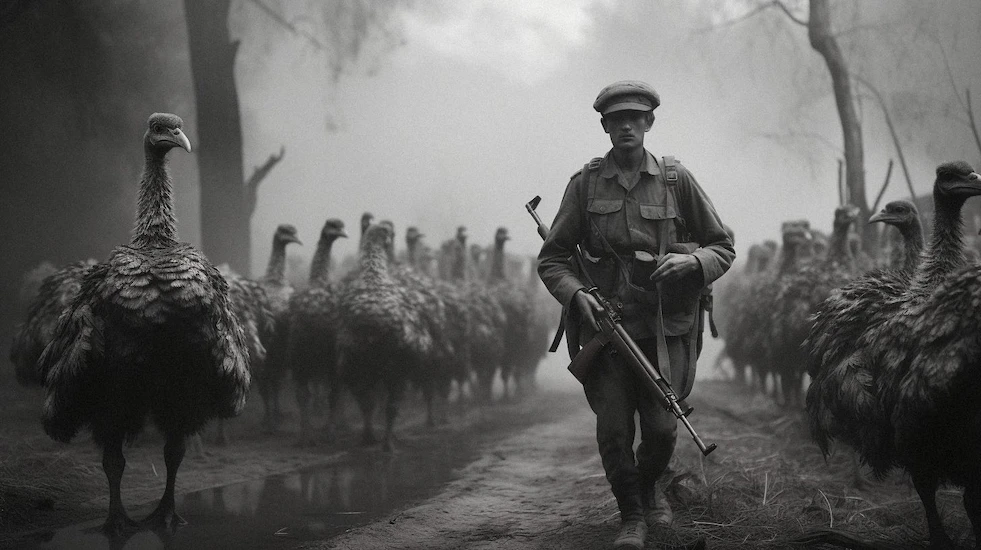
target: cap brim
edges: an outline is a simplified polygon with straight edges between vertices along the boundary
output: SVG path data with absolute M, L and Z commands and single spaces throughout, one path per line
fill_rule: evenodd
M 653 109 L 650 105 L 642 103 L 632 102 L 623 102 L 610 105 L 603 110 L 603 115 L 614 112 L 626 110 L 643 111 L 652 111 Z

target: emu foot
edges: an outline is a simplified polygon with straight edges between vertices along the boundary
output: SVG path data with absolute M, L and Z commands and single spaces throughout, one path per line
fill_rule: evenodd
M 326 424 L 321 435 L 326 443 L 331 444 L 336 443 L 338 439 L 337 429 L 333 426 L 329 424 Z
M 273 434 L 277 432 L 279 428 L 280 422 L 277 415 L 267 414 L 264 418 L 262 425 L 262 433 L 267 434 Z
M 102 531 L 111 538 L 118 537 L 130 534 L 139 530 L 139 524 L 128 516 L 122 509 L 118 511 L 110 513 L 102 527 Z
M 957 547 L 947 534 L 941 530 L 938 532 L 930 532 L 930 544 L 929 548 L 933 550 L 955 550 Z
M 389 434 L 384 437 L 382 444 L 382 451 L 386 453 L 394 453 L 396 450 L 396 444 L 400 440 L 393 434 Z
M 150 527 L 152 529 L 159 529 L 171 534 L 176 532 L 177 528 L 188 524 L 180 515 L 175 512 L 173 505 L 166 505 L 162 502 L 153 512 L 142 521 L 143 525 Z
M 226 447 L 229 445 L 230 441 L 227 435 L 224 431 L 219 431 L 215 438 L 215 445 L 219 447 Z
M 301 433 L 295 445 L 295 446 L 300 448 L 311 447 L 315 446 L 319 443 L 312 433 L 306 432 L 308 433 Z

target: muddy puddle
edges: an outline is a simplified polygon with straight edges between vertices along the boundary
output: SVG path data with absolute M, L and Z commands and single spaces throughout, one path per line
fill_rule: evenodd
M 447 433 L 401 443 L 397 453 L 387 454 L 375 449 L 357 449 L 341 455 L 335 462 L 303 470 L 181 495 L 177 499 L 177 510 L 188 523 L 171 536 L 143 530 L 124 540 L 109 540 L 100 530 L 102 519 L 37 534 L 23 548 L 79 550 L 124 549 L 129 550 L 172 549 L 265 549 L 292 548 L 305 541 L 326 539 L 435 494 L 442 485 L 454 479 L 457 471 L 477 457 L 479 442 L 462 440 L 459 434 Z M 155 504 L 128 509 L 133 518 L 147 516 Z

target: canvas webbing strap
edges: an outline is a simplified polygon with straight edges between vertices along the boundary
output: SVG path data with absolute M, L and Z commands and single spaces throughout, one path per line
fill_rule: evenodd
M 670 358 L 664 328 L 662 305 L 661 284 L 659 281 L 656 285 L 657 293 L 657 305 L 655 329 L 657 358 L 658 367 L 661 372 L 661 376 L 667 381 L 669 385 L 672 384 L 672 378 Z M 659 259 L 663 258 L 666 252 L 668 236 L 667 223 L 669 223 L 669 219 L 658 220 Z

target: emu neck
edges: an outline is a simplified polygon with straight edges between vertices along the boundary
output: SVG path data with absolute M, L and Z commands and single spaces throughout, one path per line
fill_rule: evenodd
M 452 260 L 451 271 L 451 279 L 454 280 L 461 281 L 465 279 L 465 271 L 466 258 L 465 243 L 457 241 L 457 243 Z
M 312 261 L 309 282 L 311 286 L 321 287 L 326 286 L 329 282 L 329 268 L 331 251 L 333 243 L 333 239 L 325 238 L 321 238 Z
M 407 250 L 406 257 L 409 265 L 414 268 L 418 268 L 418 241 L 408 241 L 407 244 Z
M 911 224 L 904 224 L 898 227 L 900 233 L 903 239 L 902 257 L 900 265 L 902 270 L 912 273 L 918 267 L 924 244 L 924 239 L 921 225 L 917 216 Z
M 785 245 L 781 255 L 781 263 L 779 269 L 779 273 L 784 274 L 788 273 L 794 269 L 797 263 L 801 247 L 797 244 L 792 244 L 788 245 Z
M 139 246 L 155 246 L 164 247 L 176 245 L 177 241 L 176 218 L 174 214 L 173 193 L 173 185 L 167 169 L 166 152 L 161 153 L 148 148 L 146 152 L 145 165 L 139 192 L 137 220 L 132 240 L 133 244 Z
M 361 251 L 360 261 L 362 273 L 370 277 L 385 274 L 388 270 L 388 261 L 386 248 L 383 246 L 367 246 Z
M 850 224 L 835 223 L 828 245 L 829 246 L 826 258 L 828 263 L 848 263 L 852 258 L 851 250 L 848 244 L 848 231 Z
M 493 251 L 490 269 L 490 281 L 501 281 L 505 280 L 504 267 L 504 241 L 495 243 L 494 251 Z
M 929 247 L 925 250 L 913 280 L 910 291 L 915 294 L 925 294 L 931 292 L 949 273 L 966 264 L 963 248 L 963 227 L 961 213 L 964 199 L 948 197 L 934 193 L 935 210 L 932 235 Z
M 272 249 L 264 278 L 267 282 L 276 283 L 285 283 L 285 278 L 286 250 L 287 242 L 274 238 Z

